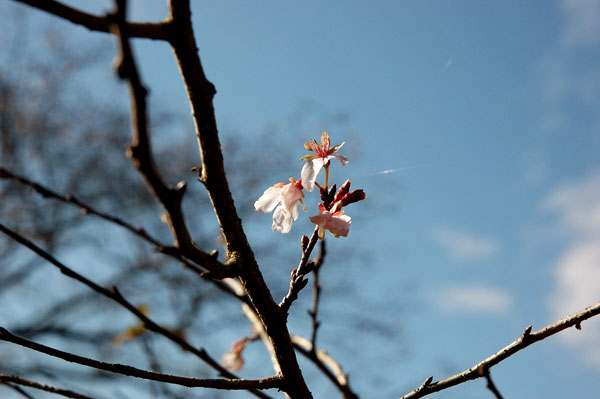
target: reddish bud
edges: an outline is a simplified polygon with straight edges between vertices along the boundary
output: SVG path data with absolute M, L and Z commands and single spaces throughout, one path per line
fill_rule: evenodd
M 333 201 L 334 203 L 342 199 L 349 191 L 349 190 L 351 183 L 349 180 L 346 180 L 337 192 Z
M 301 245 L 303 253 L 305 251 L 306 251 L 307 248 L 309 243 L 309 238 L 305 235 L 304 234 L 301 238 Z
M 342 202 L 342 206 L 345 206 L 351 203 L 357 202 L 366 199 L 366 195 L 362 189 L 358 189 L 360 190 L 355 190 L 351 192 L 350 192 L 343 197 L 341 201 Z

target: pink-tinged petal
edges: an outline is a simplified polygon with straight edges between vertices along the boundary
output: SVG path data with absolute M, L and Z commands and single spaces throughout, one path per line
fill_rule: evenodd
M 245 362 L 242 356 L 241 352 L 227 351 L 222 357 L 220 361 L 221 366 L 232 372 L 239 372 L 243 367 Z
M 321 226 L 325 224 L 325 219 L 323 215 L 321 214 L 313 216 L 312 215 L 309 219 L 311 220 L 311 222 L 317 225 Z
M 263 195 L 254 203 L 255 210 L 260 212 L 269 213 L 273 211 L 277 205 L 281 200 L 281 195 L 282 187 L 277 187 L 273 186 L 264 191 Z
M 297 206 L 298 201 L 302 199 L 304 196 L 301 189 L 294 182 L 286 185 L 281 191 L 282 205 L 287 212 L 291 213 L 293 208 Z
M 317 225 L 319 229 L 318 232 L 321 239 L 323 238 L 325 229 L 330 230 L 332 234 L 336 237 L 342 236 L 346 237 L 348 235 L 351 222 L 351 218 L 341 212 L 337 212 L 333 214 L 326 210 L 320 204 L 320 214 L 309 218 L 310 220 Z
M 273 215 L 273 219 L 272 230 L 274 231 L 278 231 L 282 233 L 288 233 L 291 229 L 294 220 L 292 214 L 288 213 L 282 206 L 278 206 Z
M 347 158 L 347 157 L 337 154 L 332 154 L 327 157 L 328 159 L 333 158 L 337 160 L 344 166 L 350 161 Z
M 319 172 L 322 168 L 324 163 L 324 158 L 317 158 L 304 164 L 301 173 L 301 178 L 304 189 L 310 192 L 313 192 L 316 178 Z
M 351 218 L 345 214 L 341 216 L 333 216 L 329 222 L 327 227 L 336 237 L 341 236 L 347 237 L 351 222 Z

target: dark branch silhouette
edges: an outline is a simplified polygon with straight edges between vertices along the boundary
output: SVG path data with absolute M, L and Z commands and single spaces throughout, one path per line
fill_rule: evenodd
M 281 388 L 282 380 L 280 376 L 274 376 L 256 380 L 242 379 L 205 379 L 166 374 L 143 370 L 130 366 L 126 365 L 103 362 L 59 350 L 15 336 L 4 328 L 0 326 L 0 339 L 9 342 L 70 362 L 110 372 L 149 380 L 190 387 L 198 387 L 231 390 L 243 390 L 262 389 Z
M 468 381 L 483 377 L 489 369 L 521 350 L 535 343 L 543 340 L 568 328 L 572 327 L 581 328 L 581 323 L 590 318 L 600 314 L 600 302 L 592 306 L 586 308 L 581 311 L 566 317 L 541 329 L 532 332 L 532 325 L 526 328 L 519 338 L 486 359 L 465 371 L 440 381 L 432 383 L 434 377 L 429 377 L 422 385 L 413 391 L 403 396 L 402 399 L 419 398 L 451 387 Z

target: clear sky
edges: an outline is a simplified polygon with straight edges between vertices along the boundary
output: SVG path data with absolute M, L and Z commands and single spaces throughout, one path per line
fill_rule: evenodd
M 350 372 L 354 388 L 366 398 L 398 397 L 419 385 L 429 374 L 440 379 L 470 367 L 518 337 L 529 323 L 536 329 L 600 300 L 600 0 L 415 1 L 271 1 L 193 1 L 194 21 L 202 59 L 208 78 L 218 87 L 215 104 L 220 130 L 251 135 L 273 125 L 273 145 L 286 145 L 298 158 L 306 153 L 301 144 L 329 129 L 334 144 L 347 141 L 341 153 L 351 158 L 347 166 L 334 165 L 336 177 L 348 177 L 367 192 L 368 201 L 348 210 L 354 221 L 348 238 L 328 241 L 332 259 L 344 260 L 344 252 L 354 245 L 369 248 L 369 256 L 349 261 L 348 270 L 337 264 L 330 273 L 348 274 L 368 306 L 359 311 L 377 312 L 403 334 L 391 341 L 365 342 L 349 331 L 340 344 L 340 337 L 328 336 L 325 320 L 322 341 Z M 600 319 L 583 323 L 583 331 L 571 331 L 528 349 L 491 371 L 497 385 L 506 398 L 533 398 L 594 397 L 600 394 Z M 187 111 L 188 106 L 168 47 L 148 41 L 135 41 L 145 80 L 152 89 L 152 103 Z M 286 236 L 270 232 L 270 218 L 254 218 L 250 234 L 265 230 L 277 245 L 295 245 L 304 232 L 301 222 Z M 164 1 L 132 1 L 132 17 L 138 20 L 159 20 L 165 15 Z M 492 397 L 480 380 L 451 390 L 434 397 Z M 269 171 L 282 179 L 300 174 L 301 161 L 296 170 Z M 108 2 L 86 2 L 88 11 L 106 10 Z M 331 297 L 330 314 L 345 301 Z M 252 203 L 262 192 L 246 193 Z M 268 157 L 270 142 L 263 144 Z M 364 378 L 362 369 L 371 369 Z

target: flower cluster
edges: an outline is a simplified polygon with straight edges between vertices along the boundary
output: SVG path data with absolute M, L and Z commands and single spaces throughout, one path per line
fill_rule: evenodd
M 330 147 L 330 138 L 328 132 L 322 132 L 320 144 L 315 140 L 305 143 L 304 148 L 315 153 L 304 156 L 300 159 L 306 162 L 301 171 L 301 179 L 297 180 L 290 178 L 288 183 L 278 183 L 267 189 L 254 205 L 256 210 L 265 213 L 273 212 L 273 219 L 272 230 L 287 234 L 291 229 L 292 225 L 299 215 L 299 202 L 305 211 L 307 211 L 303 201 L 304 195 L 303 190 L 313 192 L 316 185 L 319 189 L 321 200 L 319 207 L 319 214 L 309 218 L 318 228 L 319 238 L 324 238 L 325 230 L 329 230 L 335 237 L 347 237 L 352 219 L 341 209 L 348 204 L 362 200 L 366 198 L 365 193 L 361 190 L 350 191 L 351 181 L 347 180 L 336 192 L 336 185 L 328 186 L 330 160 L 335 159 L 343 165 L 349 163 L 347 158 L 336 153 L 345 143 Z M 317 176 L 322 169 L 326 172 L 323 187 L 316 182 Z

